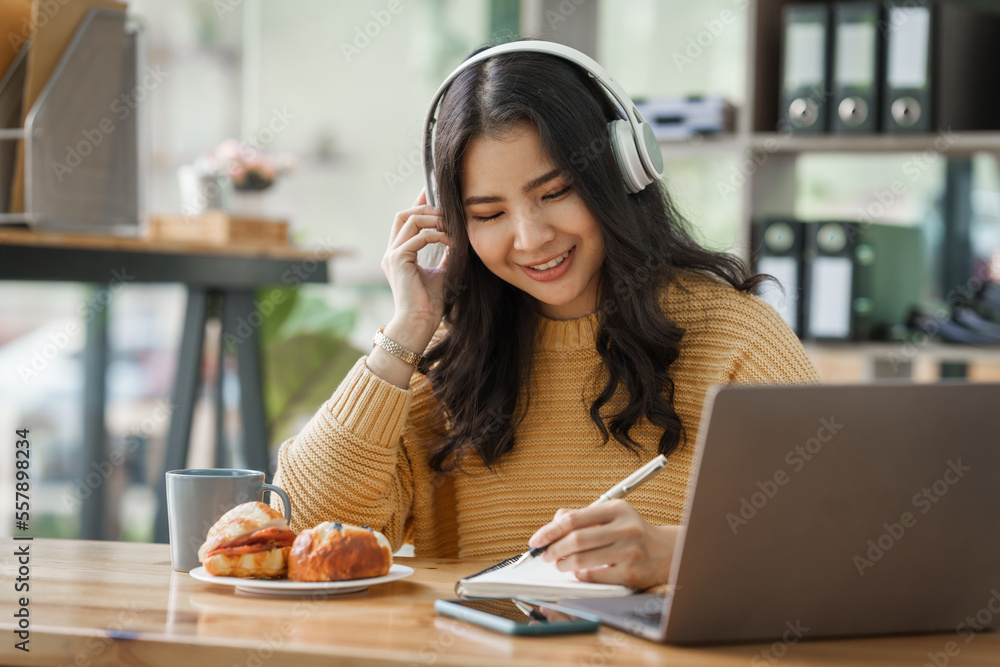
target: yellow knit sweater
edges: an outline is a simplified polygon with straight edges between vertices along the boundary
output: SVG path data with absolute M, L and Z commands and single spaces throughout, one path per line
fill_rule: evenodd
M 427 466 L 427 418 L 434 402 L 427 379 L 415 373 L 409 390 L 400 389 L 374 376 L 360 358 L 336 391 L 298 435 L 281 445 L 275 482 L 287 491 L 293 503 L 292 526 L 296 532 L 325 520 L 370 525 L 386 534 L 395 550 L 410 536 L 417 556 L 499 560 L 523 551 L 532 532 L 552 519 L 557 508 L 581 508 L 656 455 L 660 432 L 642 419 L 631 432 L 644 449 L 641 455 L 631 454 L 613 439 L 604 445 L 587 412 L 602 363 L 595 349 L 596 315 L 565 321 L 542 319 L 532 372 L 530 407 L 516 434 L 516 444 L 490 473 L 474 455 L 465 458 L 463 472 L 439 477 Z M 687 434 L 665 470 L 627 498 L 647 521 L 658 526 L 680 523 L 705 392 L 715 384 L 815 382 L 819 379 L 796 336 L 768 304 L 711 278 L 687 276 L 668 289 L 664 301 L 668 317 L 685 329 L 679 358 L 670 369 L 675 388 L 673 403 Z M 281 500 L 271 493 L 272 503 L 280 510 Z

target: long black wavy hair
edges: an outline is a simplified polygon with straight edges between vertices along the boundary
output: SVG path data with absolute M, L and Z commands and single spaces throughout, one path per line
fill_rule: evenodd
M 607 444 L 610 437 L 632 452 L 642 448 L 631 436 L 631 429 L 642 417 L 663 430 L 657 451 L 668 455 L 680 445 L 683 426 L 672 404 L 674 387 L 669 370 L 678 357 L 684 331 L 670 320 L 661 305 L 662 292 L 679 269 L 714 275 L 742 291 L 749 291 L 763 280 L 736 257 L 703 249 L 691 236 L 660 181 L 635 194 L 627 193 L 610 147 L 607 122 L 621 117 L 610 97 L 581 68 L 561 58 L 539 53 L 518 52 L 500 55 L 469 67 L 453 81 L 441 103 L 434 146 L 436 179 L 444 227 L 452 242 L 445 279 L 445 320 L 448 332 L 428 351 L 428 376 L 441 409 L 429 461 L 436 472 L 454 468 L 468 451 L 475 452 L 489 469 L 515 445 L 517 428 L 528 405 L 518 403 L 521 388 L 528 385 L 539 315 L 533 298 L 488 271 L 469 243 L 460 185 L 464 153 L 471 140 L 480 137 L 499 139 L 519 124 L 530 123 L 538 132 L 544 149 L 570 182 L 601 228 L 605 255 L 598 292 L 596 347 L 607 373 L 604 383 L 588 412 Z M 628 401 L 611 400 L 623 389 Z

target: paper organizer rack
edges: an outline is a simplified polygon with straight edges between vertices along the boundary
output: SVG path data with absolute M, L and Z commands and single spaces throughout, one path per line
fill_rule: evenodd
M 99 7 L 87 12 L 20 127 L 23 92 L 31 41 L 26 42 L 0 81 L 0 223 L 26 223 L 39 230 L 105 231 L 115 227 L 137 227 L 139 218 L 139 188 L 136 92 L 137 86 L 138 25 L 126 21 L 125 11 Z M 24 143 L 24 212 L 10 212 L 18 139 Z

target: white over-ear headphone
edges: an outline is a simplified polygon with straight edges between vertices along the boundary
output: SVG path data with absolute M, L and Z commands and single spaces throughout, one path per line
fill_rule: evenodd
M 427 203 L 437 206 L 437 193 L 434 178 L 433 133 L 439 103 L 453 80 L 468 67 L 498 55 L 515 52 L 531 52 L 548 54 L 563 58 L 579 66 L 600 83 L 624 114 L 625 118 L 609 121 L 608 128 L 610 143 L 624 183 L 630 193 L 638 192 L 663 176 L 663 163 L 659 145 L 652 131 L 621 86 L 595 61 L 579 51 L 558 43 L 542 41 L 516 41 L 489 48 L 467 59 L 446 78 L 433 97 L 424 126 L 423 155 Z

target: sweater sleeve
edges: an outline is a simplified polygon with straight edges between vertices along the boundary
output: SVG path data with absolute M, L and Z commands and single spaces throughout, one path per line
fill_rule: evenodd
M 327 520 L 359 525 L 367 524 L 385 534 L 395 552 L 404 542 L 406 521 L 413 501 L 412 470 L 400 440 L 413 398 L 413 391 L 400 389 L 371 373 L 362 357 L 347 375 L 333 395 L 318 411 L 298 435 L 284 442 L 280 447 L 274 483 L 288 492 L 292 505 L 292 528 L 297 532 Z M 280 511 L 282 501 L 272 492 L 270 504 Z
M 728 377 L 730 382 L 753 384 L 820 383 L 820 378 L 797 336 L 774 308 L 756 296 L 741 295 L 740 320 L 743 337 Z

